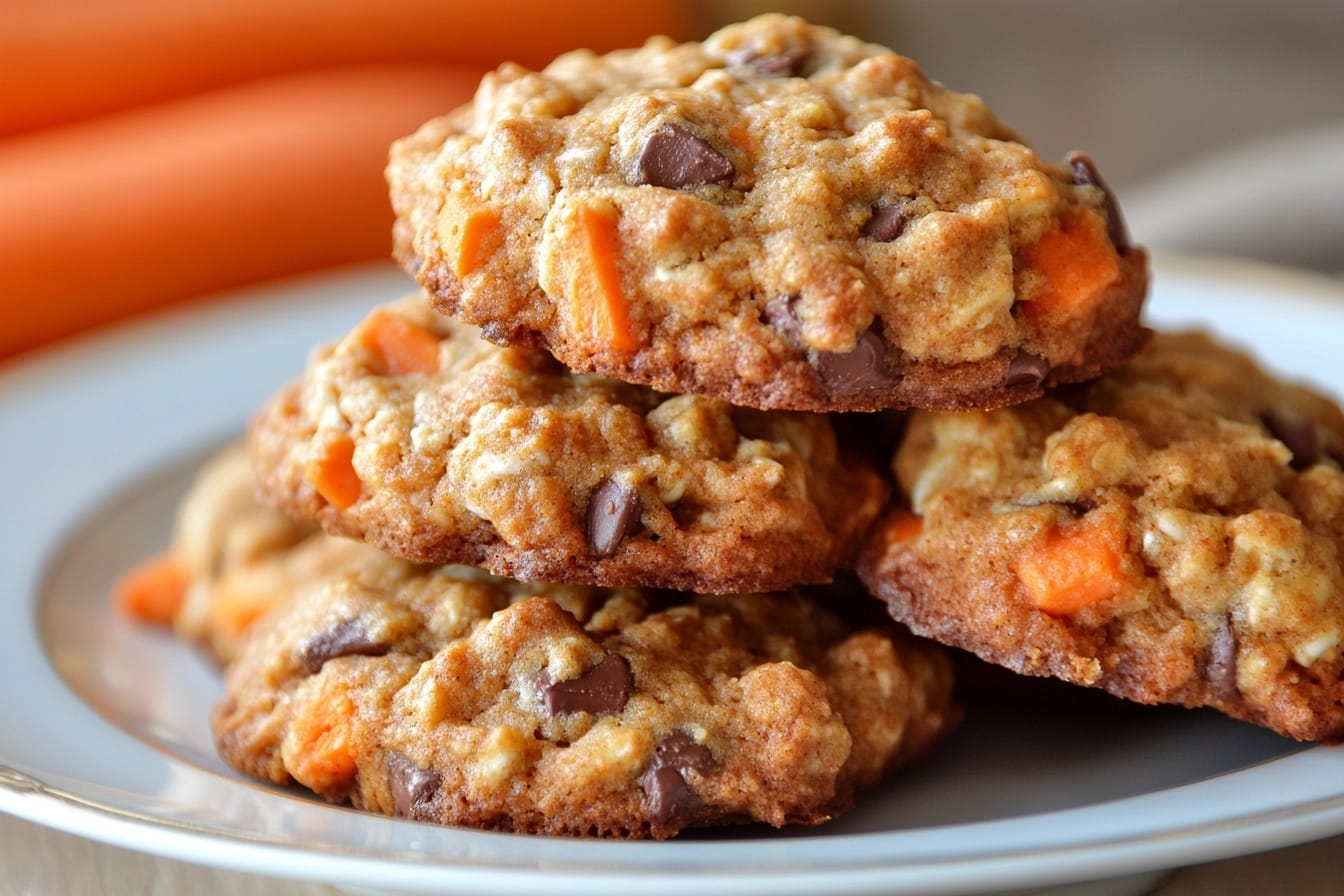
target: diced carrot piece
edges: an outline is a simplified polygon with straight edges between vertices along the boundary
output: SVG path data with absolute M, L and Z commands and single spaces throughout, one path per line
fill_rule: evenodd
M 278 595 L 263 588 L 251 587 L 246 575 L 235 574 L 222 579 L 214 590 L 209 607 L 209 614 L 212 627 L 228 638 L 237 638 L 253 626 L 257 620 L 271 611 L 278 601 Z
M 922 533 L 923 525 L 923 518 L 905 510 L 897 510 L 889 515 L 882 528 L 884 536 L 892 541 L 899 542 L 908 541 L 917 537 Z
M 287 769 L 297 781 L 320 793 L 338 790 L 356 774 L 357 764 L 353 754 L 352 725 L 355 714 L 355 706 L 349 695 L 335 678 L 324 680 L 321 697 L 309 704 L 310 711 L 295 713 L 283 749 L 283 756 Z
M 733 127 L 729 132 L 729 138 L 734 145 L 739 149 L 745 152 L 750 150 L 752 143 L 750 131 L 745 125 L 740 124 Z
M 387 375 L 398 376 L 415 373 L 432 374 L 439 369 L 439 339 L 433 332 L 392 311 L 381 308 L 372 312 L 360 325 L 357 338 L 379 361 Z
M 1110 526 L 1082 521 L 1063 528 L 1051 529 L 1043 541 L 1016 559 L 1015 571 L 1035 605 L 1044 612 L 1054 615 L 1069 615 L 1093 604 L 1117 596 L 1123 585 L 1120 556 L 1123 548 L 1123 535 Z
M 190 583 L 190 574 L 185 564 L 177 554 L 170 551 L 158 555 L 132 568 L 117 579 L 112 588 L 113 604 L 119 611 L 136 620 L 155 624 L 170 625 L 182 605 Z
M 617 212 L 613 209 L 584 205 L 579 208 L 577 217 L 586 264 L 577 265 L 574 300 L 588 313 L 587 323 L 616 351 L 629 353 L 635 351 L 639 344 L 631 328 L 629 317 L 629 302 L 624 292 L 619 261 L 620 247 Z
M 1066 215 L 1058 228 L 1047 233 L 1023 253 L 1023 264 L 1043 274 L 1046 286 L 1041 292 L 1022 304 L 1025 313 L 1035 315 L 1053 312 L 1066 315 L 1078 313 L 1093 303 L 1120 274 L 1118 257 L 1107 234 L 1106 223 L 1100 214 L 1088 209 L 1080 209 Z
M 348 435 L 339 434 L 327 439 L 315 448 L 315 453 L 310 456 L 305 473 L 308 479 L 321 497 L 340 510 L 345 510 L 357 501 L 362 491 L 362 484 L 353 466 L 354 442 Z
M 454 262 L 454 273 L 459 278 L 463 278 L 481 267 L 487 259 L 501 244 L 499 228 L 500 220 L 498 214 L 491 209 L 481 208 L 468 213 L 462 223 L 457 256 Z

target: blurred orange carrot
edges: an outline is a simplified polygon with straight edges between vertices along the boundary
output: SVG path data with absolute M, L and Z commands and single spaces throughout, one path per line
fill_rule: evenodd
M 190 583 L 190 575 L 186 565 L 176 553 L 165 552 L 142 562 L 129 570 L 116 580 L 112 587 L 112 600 L 117 610 L 130 618 L 153 624 L 170 625 L 185 599 Z
M 76 331 L 174 301 L 275 276 L 390 255 L 392 218 L 383 173 L 390 141 L 471 97 L 479 80 L 480 70 L 438 66 L 382 66 L 313 72 L 249 84 L 72 126 L 0 141 L 0 269 L 6 273 L 1 301 L 0 357 Z
M 549 0 L 344 0 L 334 3 L 311 0 L 192 0 L 85 0 L 77 4 L 32 0 L 8 0 L 0 17 L 0 84 L 0 135 L 54 124 L 250 79 L 323 66 L 402 62 L 448 62 L 489 69 L 508 59 L 538 68 L 560 53 L 580 46 L 600 51 L 641 44 L 650 34 L 667 33 L 680 38 L 696 37 L 691 5 L 679 0 L 648 0 L 633 4 L 616 0 L 571 0 L 562 11 Z

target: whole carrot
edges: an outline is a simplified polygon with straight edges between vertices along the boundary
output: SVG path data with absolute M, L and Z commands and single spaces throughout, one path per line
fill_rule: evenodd
M 647 0 L 634 4 L 612 0 L 570 0 L 562 9 L 548 0 L 342 0 L 334 3 L 321 0 L 83 0 L 77 4 L 32 0 L 8 0 L 0 17 L 0 105 L 0 135 L 50 125 L 250 79 L 333 65 L 405 62 L 445 63 L 491 68 L 508 59 L 536 68 L 570 48 L 584 47 L 600 51 L 641 44 L 651 34 L 664 33 L 683 38 L 693 36 L 689 4 L 672 0 Z
M 392 215 L 382 174 L 390 141 L 471 97 L 479 80 L 479 69 L 443 66 L 400 65 L 324 70 L 253 83 L 0 142 L 0 270 L 4 271 L 0 357 L 100 324 L 179 300 L 271 277 L 390 255 Z

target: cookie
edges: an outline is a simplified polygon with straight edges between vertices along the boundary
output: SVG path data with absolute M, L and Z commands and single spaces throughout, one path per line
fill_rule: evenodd
M 637 590 L 516 583 L 466 567 L 417 568 L 386 556 L 292 599 L 258 628 L 228 672 L 213 724 L 220 755 L 249 776 L 280 784 L 297 783 L 328 799 L 391 816 L 496 830 L 555 835 L 667 838 L 688 827 L 744 822 L 816 825 L 845 810 L 860 789 L 924 751 L 957 717 L 950 700 L 950 665 L 939 647 L 887 629 L 855 629 L 800 592 L 713 597 Z
M 713 399 L 664 393 L 603 378 L 574 374 L 540 350 L 499 347 L 480 338 L 477 330 L 436 314 L 421 293 L 375 311 L 342 341 L 315 354 L 300 383 L 282 390 L 259 414 L 251 427 L 251 452 L 263 498 L 281 510 L 414 561 L 479 565 L 494 573 L 529 580 L 663 587 L 710 592 L 769 590 L 829 579 L 879 512 L 889 488 L 874 462 L 840 445 L 826 415 L 741 409 Z
M 472 104 L 429 122 L 392 148 L 387 177 L 397 217 L 395 255 L 431 291 L 438 309 L 482 327 L 486 337 L 499 343 L 545 347 L 570 368 L 754 407 L 814 410 L 988 407 L 1026 400 L 1049 386 L 1090 378 L 1133 354 L 1148 337 L 1138 318 L 1148 279 L 1146 253 L 1131 242 L 1114 196 L 1086 154 L 1051 162 L 1040 157 L 972 95 L 953 93 L 925 76 L 911 59 L 794 18 L 771 15 L 720 30 L 702 43 L 676 44 L 665 38 L 609 55 L 568 53 L 538 73 L 508 65 L 485 78 Z
M 1335 403 L 1305 387 L 1279 382 L 1238 351 L 1197 333 L 1160 334 L 1142 355 L 1109 376 L 1014 408 L 964 414 L 914 413 L 893 465 L 910 509 L 898 509 L 880 523 L 858 567 L 864 582 L 913 630 L 1025 674 L 1053 676 L 1145 703 L 1207 706 L 1301 740 L 1338 741 L 1344 734 L 1344 415 Z
M 184 572 L 185 591 L 171 622 L 178 634 L 204 648 L 217 662 L 228 662 L 237 655 L 240 643 L 252 626 L 296 588 L 340 573 L 376 553 L 375 549 L 355 541 L 327 536 L 312 522 L 301 522 L 260 504 L 255 497 L 256 485 L 242 440 L 224 447 L 201 467 L 177 510 L 169 554 Z

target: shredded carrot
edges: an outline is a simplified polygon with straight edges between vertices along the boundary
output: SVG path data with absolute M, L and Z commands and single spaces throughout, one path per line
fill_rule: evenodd
M 306 472 L 307 479 L 324 499 L 337 508 L 343 510 L 354 504 L 361 494 L 362 484 L 353 466 L 354 442 L 348 435 L 339 434 L 325 440 L 315 447 L 315 453 L 309 457 Z
M 414 373 L 429 374 L 436 372 L 439 366 L 439 339 L 434 333 L 399 314 L 380 307 L 367 316 L 358 329 L 357 338 L 378 360 L 385 373 L 393 377 Z
M 639 344 L 631 328 L 629 317 L 629 302 L 624 292 L 619 261 L 620 250 L 617 213 L 612 209 L 584 205 L 579 208 L 577 216 L 586 263 L 576 266 L 574 300 L 588 311 L 588 322 L 615 351 L 628 353 L 636 350 Z
M 1084 520 L 1062 528 L 1052 529 L 1041 543 L 1019 557 L 1014 566 L 1017 575 L 1038 608 L 1051 615 L 1068 615 L 1095 603 L 1117 596 L 1123 584 L 1120 557 L 1124 536 L 1113 527 Z
M 321 793 L 336 790 L 356 775 L 357 764 L 353 754 L 352 725 L 355 714 L 355 706 L 349 695 L 335 678 L 326 678 L 318 699 L 308 704 L 309 711 L 296 713 L 293 717 L 283 750 L 285 764 L 295 779 L 306 786 Z
M 1027 314 L 1058 313 L 1068 315 L 1082 310 L 1095 301 L 1119 275 L 1118 258 L 1107 234 L 1105 221 L 1099 213 L 1081 208 L 1066 215 L 1057 229 L 1050 231 L 1024 252 L 1023 262 L 1026 266 L 1039 272 L 1045 278 L 1045 288 L 1031 300 L 1023 303 L 1023 309 Z
M 190 574 L 185 564 L 177 554 L 169 551 L 155 556 L 130 569 L 116 580 L 112 588 L 113 604 L 119 611 L 134 619 L 149 623 L 169 625 L 181 607 L 190 583 Z
M 454 273 L 459 278 L 463 278 L 480 268 L 501 243 L 499 227 L 500 221 L 498 214 L 491 209 L 481 208 L 468 213 L 462 223 L 457 256 L 454 262 Z

